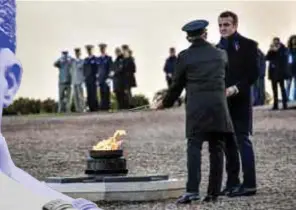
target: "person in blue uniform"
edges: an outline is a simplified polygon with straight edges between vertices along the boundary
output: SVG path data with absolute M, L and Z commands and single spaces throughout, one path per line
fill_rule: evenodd
M 86 48 L 88 56 L 85 58 L 84 63 L 84 72 L 85 82 L 87 93 L 87 104 L 90 112 L 98 111 L 99 106 L 97 92 L 97 80 L 98 68 L 97 57 L 93 54 L 93 50 L 94 46 L 92 45 L 87 45 Z
M 76 112 L 83 112 L 85 107 L 83 89 L 83 85 L 85 81 L 84 74 L 83 76 L 83 71 L 84 59 L 81 58 L 81 49 L 79 48 L 75 48 L 74 51 L 76 57 L 73 64 L 72 73 L 72 78 L 73 94 L 75 109 Z
M 175 48 L 171 47 L 169 50 L 169 54 L 170 54 L 168 58 L 167 58 L 165 62 L 164 69 L 163 69 L 165 74 L 168 88 L 172 83 L 172 78 L 175 68 L 177 59 L 176 52 Z M 182 101 L 180 97 L 177 101 L 178 101 L 178 105 L 180 106 L 182 105 Z
M 226 156 L 226 169 L 228 177 L 226 187 L 221 193 L 229 196 L 256 195 L 256 179 L 255 160 L 253 146 L 249 136 L 252 134 L 252 126 L 253 122 L 252 117 L 252 98 L 251 87 L 258 78 L 259 74 L 258 59 L 258 48 L 256 42 L 243 36 L 237 32 L 238 22 L 238 18 L 236 14 L 230 11 L 224 11 L 219 16 L 218 21 L 221 38 L 218 47 L 226 50 L 228 57 L 229 64 L 226 73 L 226 92 L 228 99 L 228 105 L 236 136 L 241 158 L 243 174 L 243 181 L 242 185 L 238 179 L 232 180 L 231 179 L 233 172 L 232 164 L 229 163 L 232 161 L 231 155 L 234 150 L 225 150 Z M 232 141 L 226 141 L 226 148 L 230 147 L 234 148 L 235 143 Z
M 174 49 L 173 47 L 169 49 L 169 54 L 170 54 L 168 58 L 166 59 L 164 67 L 164 71 L 166 78 L 168 88 L 171 85 L 172 81 L 172 77 L 175 67 L 177 59 L 175 47 Z
M 55 61 L 54 66 L 55 67 L 59 69 L 59 77 L 58 81 L 59 85 L 59 94 L 58 111 L 59 113 L 66 112 L 68 113 L 71 112 L 72 92 L 71 84 L 72 80 L 71 74 L 73 66 L 74 60 L 69 54 L 68 51 L 62 51 L 62 55 L 59 59 Z
M 199 189 L 201 178 L 201 149 L 204 141 L 208 141 L 210 157 L 210 171 L 207 195 L 203 200 L 205 202 L 212 202 L 216 201 L 220 193 L 223 169 L 223 147 L 225 139 L 229 136 L 233 136 L 233 127 L 227 105 L 227 101 L 225 91 L 225 70 L 227 66 L 227 55 L 225 51 L 217 48 L 210 43 L 206 41 L 208 21 L 204 20 L 195 20 L 183 26 L 182 30 L 187 33 L 187 40 L 192 44 L 189 48 L 179 53 L 175 71 L 173 75 L 172 83 L 164 99 L 156 103 L 154 108 L 158 109 L 171 107 L 178 98 L 185 87 L 186 89 L 187 100 L 186 105 L 186 127 L 187 149 L 187 164 L 188 174 L 185 194 L 178 198 L 177 203 L 182 204 L 186 204 L 200 199 Z
M 101 55 L 99 56 L 97 61 L 98 63 L 98 80 L 100 91 L 101 102 L 100 106 L 100 110 L 109 110 L 110 108 L 110 87 L 107 81 L 109 79 L 109 75 L 112 67 L 112 57 L 108 55 L 107 55 L 106 51 L 107 45 L 103 43 L 99 45 Z

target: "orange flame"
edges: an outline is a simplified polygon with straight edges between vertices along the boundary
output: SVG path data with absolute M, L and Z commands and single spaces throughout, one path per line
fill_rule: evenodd
M 125 130 L 118 130 L 114 133 L 113 137 L 109 137 L 108 139 L 104 140 L 101 141 L 94 146 L 93 146 L 92 150 L 96 151 L 101 150 L 118 150 L 120 149 L 122 144 L 122 140 L 119 139 L 121 138 L 119 137 L 127 135 Z

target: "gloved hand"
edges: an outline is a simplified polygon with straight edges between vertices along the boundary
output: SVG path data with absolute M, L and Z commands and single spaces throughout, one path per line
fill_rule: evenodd
M 238 94 L 239 91 L 237 87 L 235 86 L 231 86 L 227 88 L 226 91 L 226 97 L 230 97 L 234 95 Z
M 57 200 L 53 200 L 49 202 L 44 205 L 42 210 L 75 210 L 72 205 L 71 203 L 65 201 L 60 199 L 55 199 Z
M 94 203 L 88 200 L 81 198 L 79 198 L 72 201 L 72 203 L 73 207 L 77 209 L 78 210 L 103 210 L 101 209 Z

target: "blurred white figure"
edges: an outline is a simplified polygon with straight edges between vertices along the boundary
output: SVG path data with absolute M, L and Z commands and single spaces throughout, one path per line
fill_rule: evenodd
M 83 202 L 92 204 L 92 210 L 99 209 L 96 205 L 86 200 L 74 199 L 52 189 L 45 184 L 36 179 L 15 165 L 12 159 L 5 139 L 1 133 L 1 127 L 3 108 L 9 106 L 12 102 L 20 86 L 22 77 L 22 68 L 21 64 L 15 56 L 15 15 L 16 11 L 15 0 L 11 0 L 7 1 L 0 1 L 0 172 L 2 176 L 4 174 L 22 185 L 31 191 L 41 196 L 48 198 L 48 201 L 52 200 L 61 199 L 70 203 L 78 209 L 81 210 L 86 210 L 85 206 Z M 78 201 L 79 205 L 76 205 Z

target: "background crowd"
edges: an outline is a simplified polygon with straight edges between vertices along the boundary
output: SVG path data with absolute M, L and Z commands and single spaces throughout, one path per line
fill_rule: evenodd
M 87 110 L 91 112 L 110 109 L 110 101 L 111 89 L 115 94 L 118 105 L 118 109 L 127 109 L 131 108 L 132 90 L 137 84 L 135 75 L 136 71 L 136 64 L 131 50 L 128 45 L 124 45 L 115 49 L 115 59 L 114 59 L 106 53 L 107 45 L 103 43 L 98 46 L 100 50 L 100 55 L 96 56 L 94 53 L 94 45 L 89 45 L 85 46 L 87 53 L 87 57 L 83 59 L 81 56 L 81 48 L 74 48 L 75 57 L 71 56 L 68 51 L 62 51 L 62 55 L 53 65 L 59 69 L 59 93 L 58 112 L 70 112 L 71 108 L 72 100 L 74 100 L 75 108 L 75 112 L 83 112 Z M 87 96 L 85 101 L 84 92 L 84 85 L 85 87 Z
M 280 107 L 278 106 L 279 100 L 278 87 L 280 88 L 281 92 L 283 107 L 285 109 L 287 109 L 287 102 L 296 100 L 296 84 L 295 86 L 296 78 L 296 35 L 292 35 L 289 39 L 286 45 L 281 41 L 279 37 L 274 37 L 270 45 L 270 48 L 266 54 L 262 50 L 258 49 L 258 62 L 260 73 L 258 79 L 252 88 L 253 94 L 253 105 L 256 106 L 265 104 L 267 99 L 266 93 L 265 78 L 268 74 L 268 79 L 271 83 L 273 95 L 273 110 L 276 110 Z M 166 77 L 167 84 L 170 86 L 174 69 L 177 59 L 176 52 L 175 48 L 170 48 L 169 53 L 170 54 L 165 63 L 164 70 Z

